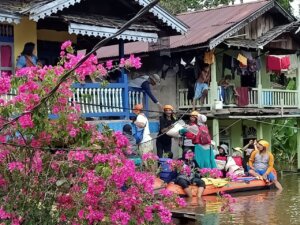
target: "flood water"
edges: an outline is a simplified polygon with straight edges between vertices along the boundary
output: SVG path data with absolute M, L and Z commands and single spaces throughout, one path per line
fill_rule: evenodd
M 279 179 L 284 189 L 280 193 L 276 189 L 256 191 L 247 192 L 232 194 L 232 196 L 236 198 L 237 202 L 233 204 L 233 213 L 222 213 L 220 209 L 222 205 L 221 201 L 215 196 L 211 196 L 203 197 L 203 201 L 199 201 L 197 206 L 191 206 L 184 211 L 187 212 L 192 212 L 196 213 L 196 220 L 175 220 L 175 224 L 186 224 L 190 225 L 194 224 L 211 225 L 227 225 L 231 224 L 236 225 L 300 225 L 300 173 L 282 173 Z

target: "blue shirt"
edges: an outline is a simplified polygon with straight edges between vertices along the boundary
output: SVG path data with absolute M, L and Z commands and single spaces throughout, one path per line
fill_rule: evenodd
M 26 57 L 23 55 L 22 55 L 18 58 L 16 67 L 20 69 L 21 68 L 27 67 L 26 62 Z M 34 65 L 37 65 L 37 57 L 33 55 L 33 56 L 30 57 L 31 60 Z

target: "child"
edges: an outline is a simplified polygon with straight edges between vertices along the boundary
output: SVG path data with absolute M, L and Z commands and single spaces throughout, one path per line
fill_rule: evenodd
M 126 156 L 128 156 L 128 157 L 132 156 L 136 156 L 138 155 L 137 152 L 137 147 L 138 149 L 136 142 L 136 140 L 132 134 L 132 129 L 131 125 L 127 124 L 126 123 L 123 127 L 123 135 L 126 136 L 129 141 L 130 145 L 131 145 L 131 149 L 132 153 Z
M 185 155 L 183 159 L 184 163 L 184 165 L 183 169 L 178 176 L 175 182 L 178 185 L 182 187 L 189 198 L 193 197 L 192 194 L 191 187 L 190 189 L 189 185 L 194 184 L 198 187 L 198 197 L 199 199 L 202 195 L 205 188 L 205 183 L 201 178 L 201 177 L 195 170 L 196 168 L 194 160 L 193 161 L 194 156 L 193 152 L 189 150 Z

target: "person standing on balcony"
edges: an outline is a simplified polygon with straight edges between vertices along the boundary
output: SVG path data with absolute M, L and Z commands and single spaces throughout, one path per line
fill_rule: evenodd
M 195 92 L 193 100 L 193 110 L 195 110 L 196 102 L 196 100 L 200 99 L 200 102 L 201 106 L 203 105 L 206 98 L 208 94 L 208 86 L 210 81 L 209 66 L 208 64 L 204 64 L 200 70 L 200 72 L 197 80 L 195 84 Z
M 134 134 L 135 140 L 136 138 L 136 143 L 138 146 L 138 150 L 141 155 L 153 151 L 153 146 L 152 139 L 150 135 L 149 122 L 146 116 L 142 111 L 143 111 L 143 106 L 142 104 L 138 104 L 134 106 L 133 111 L 137 116 L 134 122 L 136 132 Z
M 134 79 L 129 82 L 128 86 L 137 88 L 141 88 L 142 90 L 146 92 L 146 93 L 154 103 L 158 105 L 159 108 L 163 110 L 163 108 L 162 106 L 157 99 L 152 93 L 150 85 L 155 86 L 155 85 L 159 85 L 160 81 L 160 76 L 157 74 L 153 74 L 149 76 L 147 75 L 140 76 Z
M 24 48 L 20 56 L 18 57 L 16 66 L 18 70 L 19 69 L 26 67 L 30 67 L 37 66 L 38 62 L 38 60 L 36 56 L 34 55 L 35 45 L 34 43 L 30 42 L 29 42 L 24 45 Z
M 158 137 L 156 143 L 157 150 L 157 154 L 159 158 L 163 158 L 163 154 L 166 153 L 168 154 L 168 158 L 173 158 L 173 155 L 171 150 L 172 144 L 172 137 L 168 136 L 166 133 L 173 125 L 176 119 L 175 119 L 173 106 L 169 105 L 165 105 L 163 108 L 164 110 L 163 117 L 162 115 L 159 119 L 160 123 L 159 122 L 160 127 L 159 134 L 158 132 Z

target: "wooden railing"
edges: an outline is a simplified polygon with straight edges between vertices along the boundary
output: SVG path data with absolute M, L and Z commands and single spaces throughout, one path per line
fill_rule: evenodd
M 298 94 L 296 90 L 290 90 L 270 89 L 262 89 L 260 96 L 260 101 L 261 107 L 274 107 L 293 108 L 297 108 L 299 99 L 298 98 Z M 250 88 L 248 94 L 248 98 L 249 104 L 245 107 L 259 107 L 259 93 L 258 88 Z M 189 108 L 192 106 L 191 102 L 188 102 L 187 97 L 188 89 L 179 89 L 179 107 L 180 109 Z M 206 107 L 210 107 L 211 105 L 211 99 L 209 94 L 204 105 Z M 224 107 L 235 107 L 237 106 L 233 105 L 228 106 L 224 105 Z M 197 105 L 199 106 L 199 101 Z
M 179 89 L 179 108 L 192 108 L 192 100 L 188 100 L 188 89 Z M 208 89 L 208 95 L 203 105 L 205 107 L 209 107 L 210 105 L 210 92 Z M 201 107 L 200 101 L 198 99 L 196 102 L 196 107 Z

